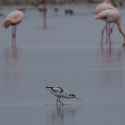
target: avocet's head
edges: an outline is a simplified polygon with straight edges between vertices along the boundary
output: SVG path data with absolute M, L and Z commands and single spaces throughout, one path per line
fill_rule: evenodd
M 69 98 L 75 98 L 79 100 L 83 100 L 78 98 L 73 94 L 69 94 Z

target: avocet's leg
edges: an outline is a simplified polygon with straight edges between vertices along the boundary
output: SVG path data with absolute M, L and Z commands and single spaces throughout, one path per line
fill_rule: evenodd
M 57 97 L 56 104 L 58 104 L 58 99 Z
M 64 105 L 60 100 L 60 99 L 59 97 L 59 102 L 63 105 Z

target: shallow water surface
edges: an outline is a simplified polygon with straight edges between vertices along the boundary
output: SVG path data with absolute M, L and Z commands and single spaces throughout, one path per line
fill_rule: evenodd
M 119 125 L 117 124 L 124 125 L 125 121 L 124 117 L 125 115 L 125 50 L 122 46 L 123 38 L 118 31 L 116 25 L 113 30 L 111 49 L 104 38 L 103 48 L 100 47 L 101 34 L 101 30 L 105 23 L 102 21 L 97 21 L 93 19 L 94 14 L 93 13 L 94 7 L 76 6 L 71 6 L 74 10 L 74 15 L 65 15 L 64 10 L 69 6 L 61 6 L 58 12 L 56 14 L 51 6 L 48 10 L 47 19 L 47 28 L 43 29 L 43 20 L 40 13 L 35 9 L 27 9 L 24 15 L 23 21 L 17 27 L 16 49 L 11 47 L 11 27 L 5 31 L 4 27 L 0 29 L 1 38 L 0 47 L 0 116 L 0 124 L 5 125 L 9 124 L 16 125 L 42 125 L 40 124 L 49 125 L 79 125 L 83 124 L 88 125 L 94 124 L 95 125 Z M 83 100 L 69 99 L 60 99 L 65 105 L 64 106 L 56 105 L 56 99 L 44 86 L 53 86 L 65 88 L 70 95 L 72 93 Z M 15 8 L 4 8 L 0 11 L 5 15 Z M 123 22 L 125 18 L 124 14 L 125 10 L 122 10 L 123 15 L 121 20 L 122 22 L 122 28 L 125 29 L 125 26 Z M 0 17 L 1 24 L 5 17 Z

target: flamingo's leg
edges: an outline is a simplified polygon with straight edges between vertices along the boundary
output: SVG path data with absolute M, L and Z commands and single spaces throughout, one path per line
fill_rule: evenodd
M 110 32 L 111 30 L 111 34 L 113 31 L 113 27 L 115 26 L 115 22 L 111 27 Z
M 108 43 L 108 24 L 106 27 L 106 43 Z
M 14 30 L 14 25 L 12 28 L 12 36 L 13 38 Z
M 12 49 L 14 44 L 14 42 L 13 44 L 14 40 L 14 25 L 12 28 Z
M 14 33 L 14 47 L 16 47 L 16 25 L 13 26 L 15 26 Z
M 104 27 L 102 31 L 102 35 L 101 46 L 102 47 L 103 42 L 103 38 L 104 30 L 105 30 L 107 26 L 107 22 L 106 25 Z
M 13 37 L 16 37 L 16 25 L 14 25 L 13 28 Z
M 109 37 L 109 42 L 111 48 L 111 41 L 110 30 L 110 22 L 109 24 L 109 29 L 108 33 Z

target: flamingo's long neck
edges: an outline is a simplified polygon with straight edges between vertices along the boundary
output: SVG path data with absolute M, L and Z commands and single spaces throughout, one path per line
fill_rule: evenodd
M 121 27 L 121 23 L 120 18 L 117 23 L 116 21 L 116 23 L 118 27 L 119 32 L 123 35 L 124 39 L 124 43 L 125 41 L 125 31 L 124 33 Z

